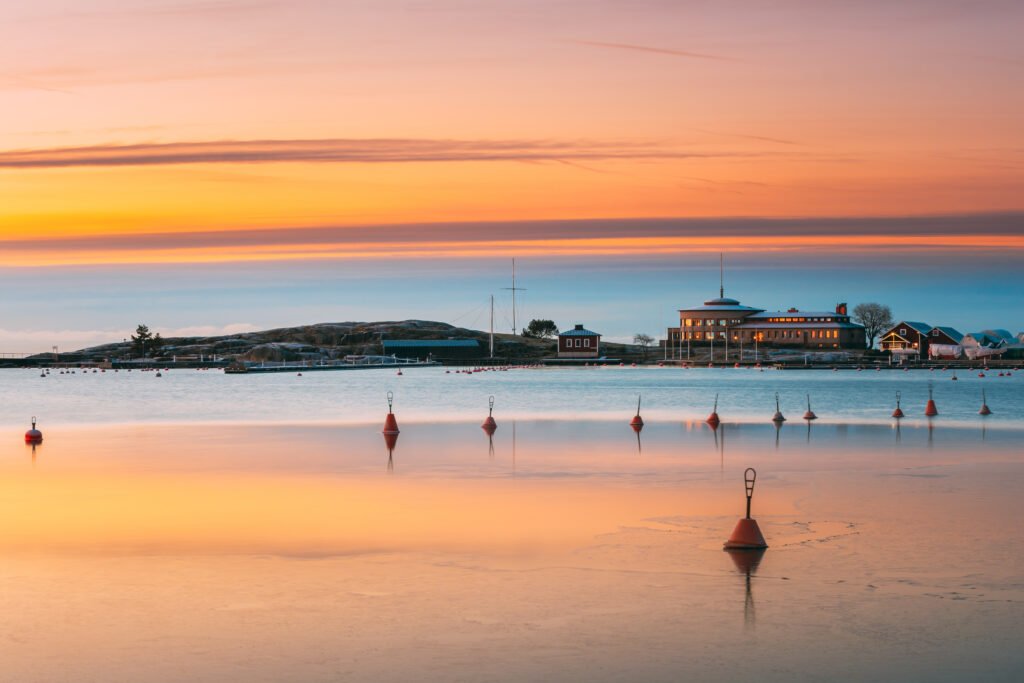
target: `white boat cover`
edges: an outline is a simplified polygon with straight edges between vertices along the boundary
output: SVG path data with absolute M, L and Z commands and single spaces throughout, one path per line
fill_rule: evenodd
M 968 359 L 972 360 L 1003 355 L 1005 349 L 998 348 L 978 347 L 975 348 L 967 347 L 964 352 Z
M 965 349 L 960 345 L 936 344 L 929 344 L 929 357 L 937 359 L 959 359 L 962 355 Z

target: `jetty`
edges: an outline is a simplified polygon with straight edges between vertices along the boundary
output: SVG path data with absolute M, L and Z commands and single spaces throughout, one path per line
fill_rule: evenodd
M 343 359 L 333 360 L 273 361 L 236 362 L 224 369 L 224 374 L 242 374 L 265 373 L 327 371 L 370 369 L 392 368 L 429 367 L 441 365 L 437 361 L 401 358 L 386 356 L 348 356 Z

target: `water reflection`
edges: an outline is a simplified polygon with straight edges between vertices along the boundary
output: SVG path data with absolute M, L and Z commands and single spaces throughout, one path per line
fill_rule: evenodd
M 384 433 L 383 436 L 388 453 L 387 472 L 393 473 L 394 469 L 393 456 L 393 452 L 397 444 L 399 433 Z
M 755 607 L 752 592 L 752 575 L 755 574 L 764 556 L 766 549 L 754 549 L 752 550 L 726 550 L 736 569 L 740 574 L 744 575 L 745 583 L 744 614 L 744 623 L 746 628 L 753 629 L 756 622 Z

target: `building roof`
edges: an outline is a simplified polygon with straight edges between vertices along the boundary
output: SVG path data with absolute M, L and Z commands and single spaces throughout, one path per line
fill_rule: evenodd
M 926 335 L 933 329 L 932 326 L 922 322 L 912 321 L 901 321 L 891 327 L 889 331 L 902 327 L 909 327 L 922 334 Z
M 961 341 L 964 335 L 954 328 L 946 326 L 937 326 L 932 329 L 934 330 L 938 330 L 947 336 L 952 339 L 957 343 Z
M 989 329 L 983 330 L 983 333 L 990 336 L 1002 339 L 1006 341 L 1011 341 L 1016 339 L 1013 336 L 1008 330 L 996 328 L 997 329 Z
M 821 318 L 826 317 L 833 318 L 840 317 L 848 319 L 849 315 L 837 313 L 834 311 L 764 311 L 750 315 L 745 319 L 749 320 L 760 319 L 775 317 L 805 318 Z
M 470 339 L 450 339 L 446 340 L 384 340 L 383 344 L 385 348 L 449 348 L 453 347 L 470 348 L 468 347 L 478 348 L 480 343 L 476 340 Z
M 559 333 L 559 336 L 602 336 L 598 333 L 584 329 L 582 325 L 577 324 L 574 329 L 564 331 Z
M 748 321 L 732 327 L 729 329 L 792 329 L 795 327 L 802 329 L 819 329 L 824 328 L 837 329 L 864 329 L 862 325 L 846 322 L 799 322 L 777 323 L 754 321 Z
M 738 300 L 727 298 L 725 296 L 705 301 L 703 305 L 689 308 L 679 309 L 680 312 L 730 312 L 744 312 L 751 313 L 764 310 L 741 305 Z
M 968 342 L 972 341 L 982 346 L 998 346 L 1003 343 L 1003 340 L 997 337 L 993 336 L 987 332 L 973 332 L 965 335 L 961 340 L 962 343 L 966 341 Z

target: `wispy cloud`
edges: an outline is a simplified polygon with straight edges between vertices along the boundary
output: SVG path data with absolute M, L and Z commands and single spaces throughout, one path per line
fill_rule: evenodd
M 658 142 L 624 142 L 528 140 L 334 139 L 309 139 L 305 140 L 259 140 L 152 143 L 0 151 L 0 168 L 55 168 L 89 166 L 127 166 L 226 163 L 269 163 L 292 162 L 321 163 L 420 163 L 429 162 L 548 161 L 561 162 L 627 159 L 673 159 L 765 156 L 761 154 L 733 151 L 711 152 L 694 152 L 669 148 Z
M 582 40 L 571 40 L 566 42 L 582 45 L 603 48 L 633 51 L 693 59 L 733 62 L 743 61 L 733 57 L 697 52 L 666 48 L 613 42 Z
M 767 136 L 728 132 L 710 130 L 697 128 L 697 131 L 708 134 L 713 135 L 762 141 L 786 145 L 801 146 L 803 143 L 791 140 Z
M 0 241 L 0 267 L 167 263 L 251 263 L 277 261 L 349 261 L 493 258 L 497 256 L 570 257 L 643 257 L 691 254 L 727 250 L 733 253 L 874 253 L 878 251 L 915 253 L 1024 252 L 1024 214 L 978 214 L 972 215 L 899 218 L 743 219 L 617 219 L 491 223 L 463 223 L 275 229 L 136 235 L 99 235 L 91 237 L 51 239 L 8 239 Z

